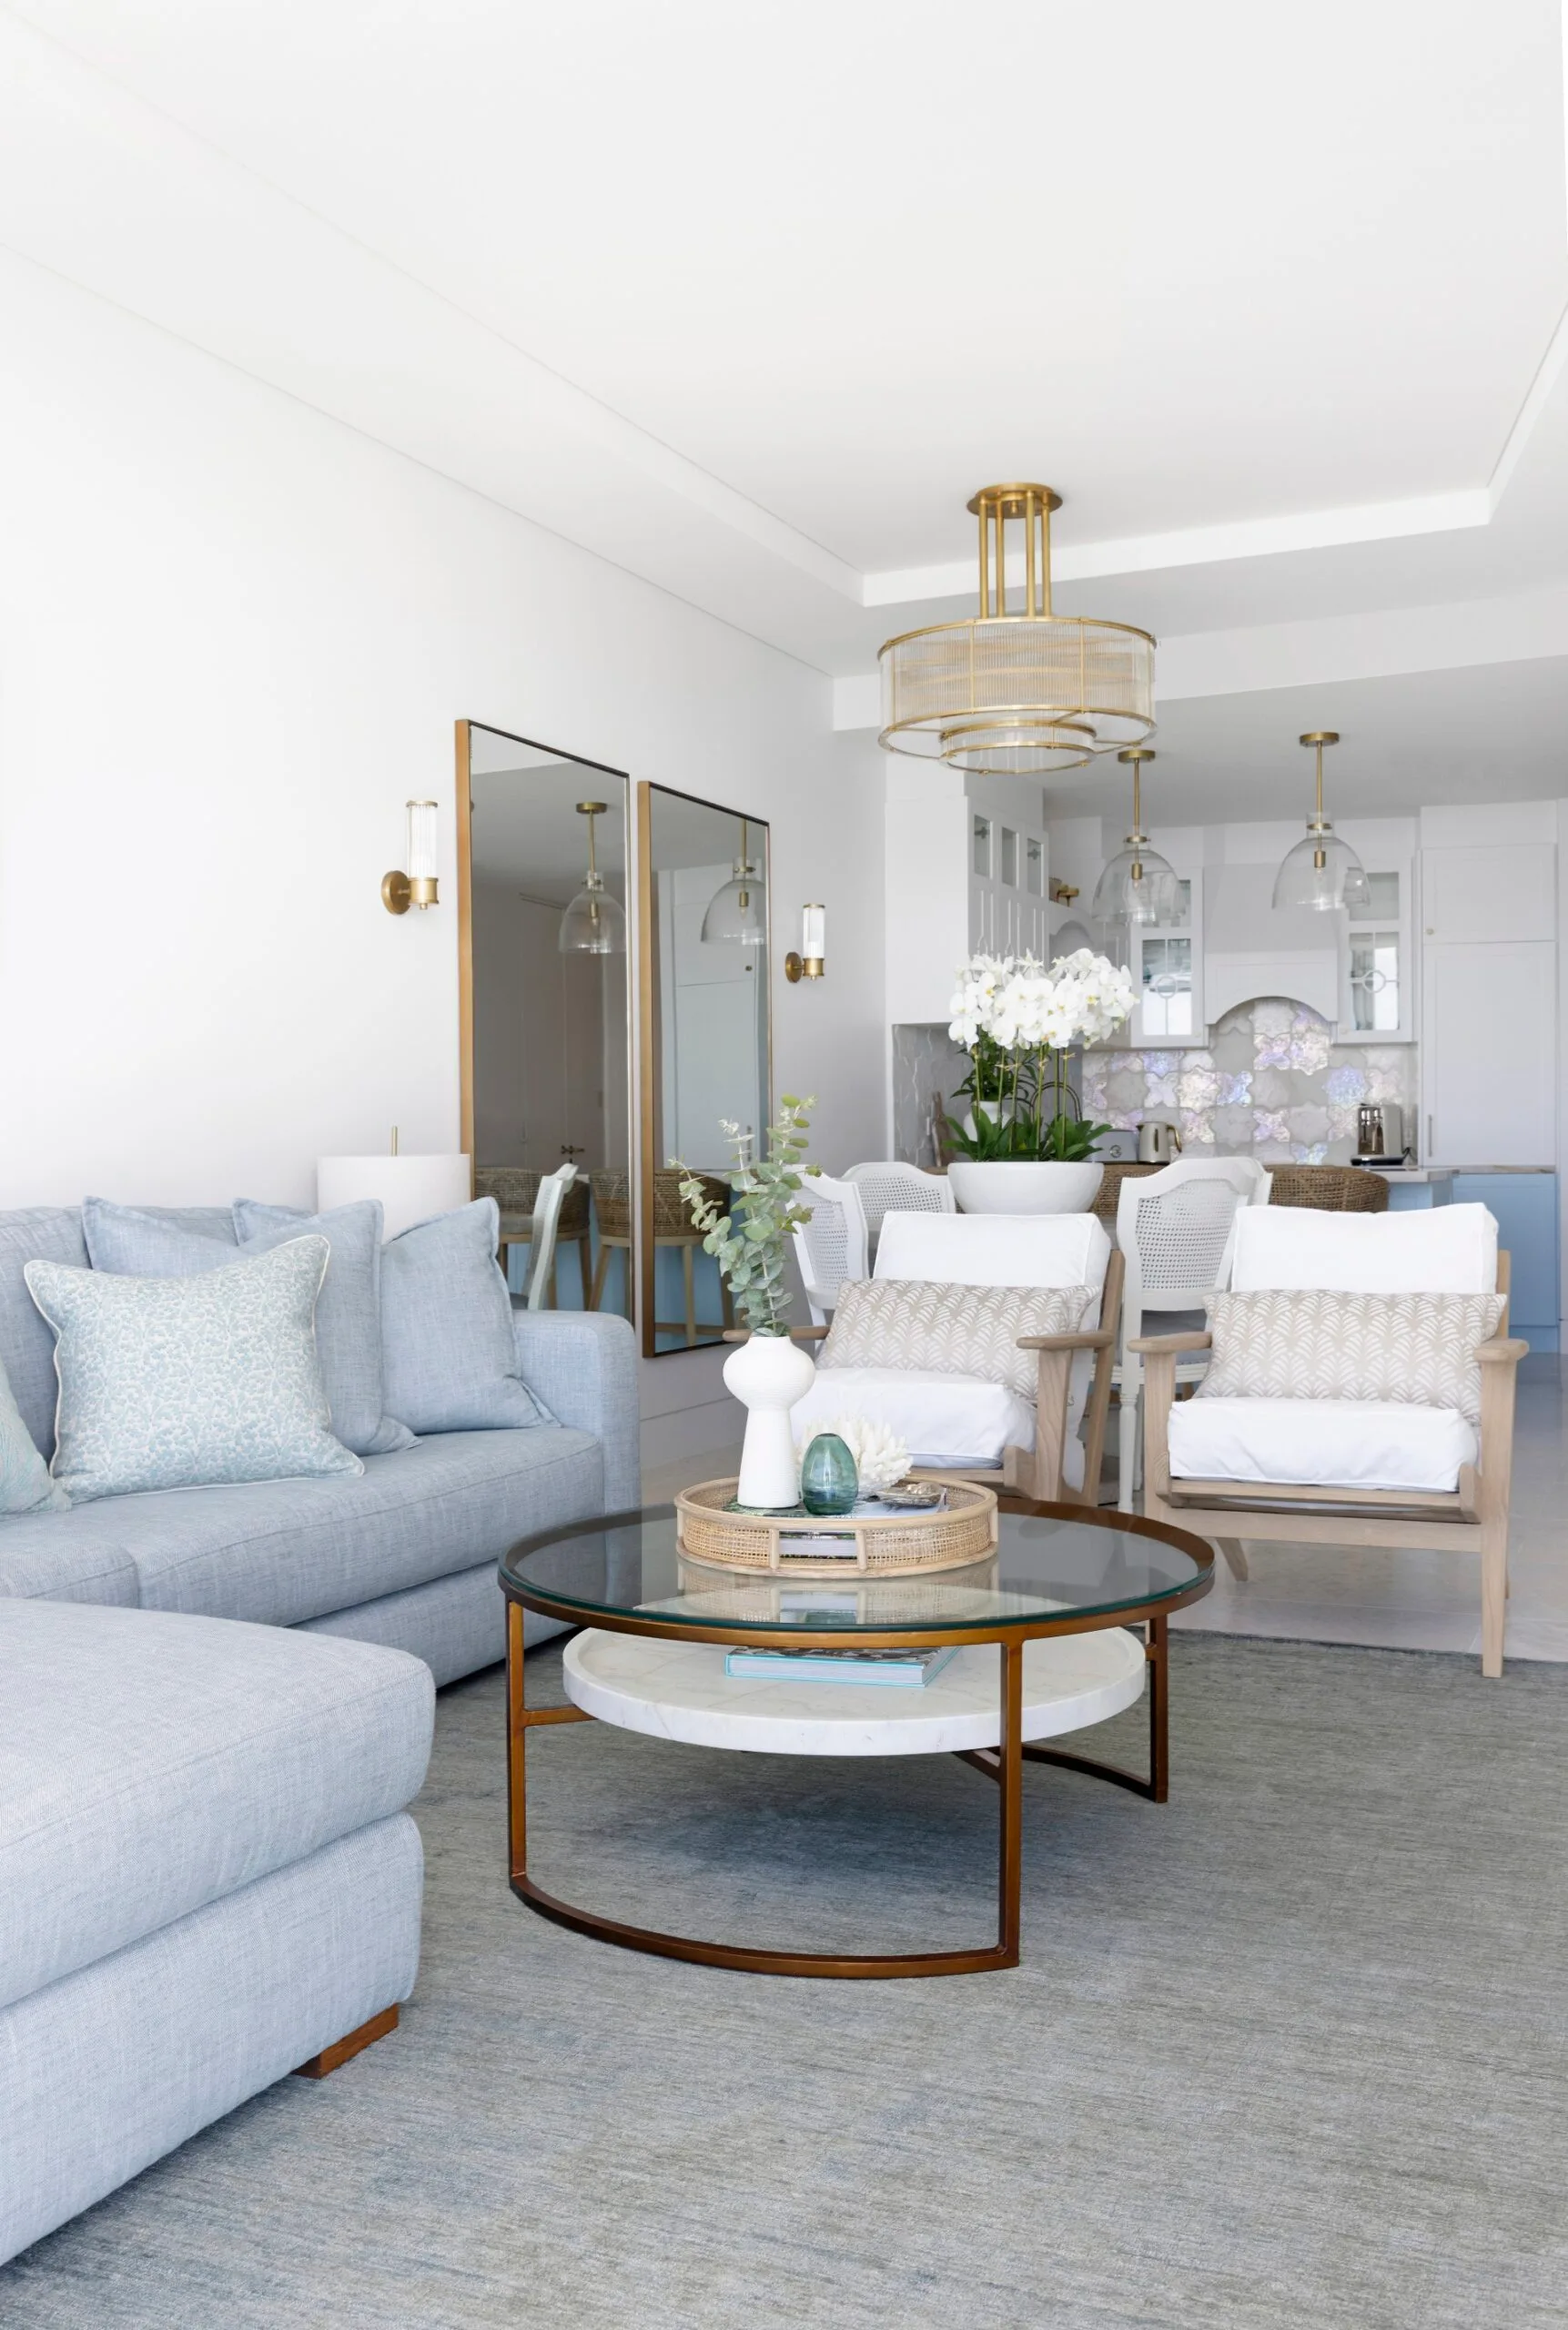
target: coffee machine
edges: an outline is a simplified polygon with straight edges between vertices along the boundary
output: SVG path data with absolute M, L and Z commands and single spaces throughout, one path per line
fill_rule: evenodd
M 1397 1165 L 1403 1163 L 1406 1155 L 1401 1107 L 1391 1103 L 1364 1103 L 1358 1106 L 1356 1164 Z

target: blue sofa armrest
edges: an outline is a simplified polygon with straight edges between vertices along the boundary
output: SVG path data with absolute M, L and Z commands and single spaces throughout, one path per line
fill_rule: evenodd
M 623 1318 L 611 1313 L 514 1309 L 514 1327 L 520 1369 L 526 1383 L 561 1423 L 593 1433 L 603 1446 L 605 1512 L 630 1511 L 641 1504 L 638 1359 L 634 1332 Z

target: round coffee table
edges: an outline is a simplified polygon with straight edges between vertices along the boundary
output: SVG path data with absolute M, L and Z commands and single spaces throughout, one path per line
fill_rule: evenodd
M 950 1974 L 1013 1967 L 1020 1957 L 1021 1768 L 1026 1759 L 1066 1765 L 1163 1803 L 1168 1796 L 1168 1616 L 1211 1589 L 1212 1548 L 1190 1533 L 1128 1514 L 1063 1505 L 1002 1514 L 997 1551 L 968 1569 L 843 1583 L 749 1575 L 693 1563 L 678 1547 L 674 1508 L 664 1504 L 524 1539 L 501 1564 L 501 1584 L 507 1598 L 511 1882 L 534 1910 L 571 1929 L 624 1947 L 747 1971 L 845 1978 Z M 610 1920 L 550 1894 L 527 1874 L 525 1746 L 533 1727 L 592 1719 L 653 1735 L 731 1750 L 811 1755 L 955 1754 L 997 1783 L 1000 1803 L 998 1934 L 994 1945 L 887 1956 L 757 1949 L 686 1937 Z M 922 1687 L 726 1676 L 723 1656 L 727 1647 L 957 1648 L 958 1655 Z M 1148 1693 L 1150 1764 L 1147 1776 L 1037 1743 L 1105 1719 Z M 528 1609 L 582 1628 L 566 1651 L 567 1707 L 529 1708 L 524 1695 L 523 1617 Z

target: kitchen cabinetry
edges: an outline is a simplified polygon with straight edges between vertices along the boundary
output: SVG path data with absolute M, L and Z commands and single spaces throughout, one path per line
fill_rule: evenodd
M 1453 1177 L 1452 1201 L 1485 1203 L 1499 1223 L 1499 1246 L 1509 1252 L 1511 1262 L 1510 1332 L 1527 1340 L 1534 1350 L 1553 1352 L 1558 1349 L 1560 1298 L 1558 1184 L 1555 1173 L 1465 1173 Z
M 1553 1168 L 1556 1160 L 1556 948 L 1546 941 L 1435 943 L 1424 945 L 1421 1022 L 1423 1103 L 1418 1133 L 1421 1163 L 1446 1167 L 1492 1165 Z
M 996 956 L 1031 955 L 1043 963 L 1049 956 L 1048 850 L 1043 818 L 1043 795 L 1037 787 L 970 778 L 966 787 L 968 810 L 969 949 Z
M 1384 862 L 1369 856 L 1365 865 L 1371 898 L 1365 907 L 1347 911 L 1336 1040 L 1347 1044 L 1384 1044 L 1413 1041 L 1416 1034 L 1414 996 L 1411 862 L 1407 859 Z
M 1459 847 L 1430 847 L 1421 852 L 1423 937 L 1442 944 L 1555 941 L 1555 850 L 1550 842 Z

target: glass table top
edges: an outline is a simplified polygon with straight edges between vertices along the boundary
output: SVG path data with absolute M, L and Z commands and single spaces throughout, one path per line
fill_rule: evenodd
M 1001 1514 L 997 1550 L 969 1567 L 925 1575 L 825 1580 L 730 1571 L 696 1563 L 679 1550 L 674 1507 L 663 1505 L 523 1540 L 500 1565 L 503 1586 L 542 1595 L 591 1625 L 596 1616 L 637 1616 L 680 1624 L 845 1634 L 971 1629 L 979 1634 L 1017 1621 L 1096 1616 L 1176 1600 L 1211 1580 L 1212 1561 L 1194 1556 L 1148 1525 L 1057 1514 Z

